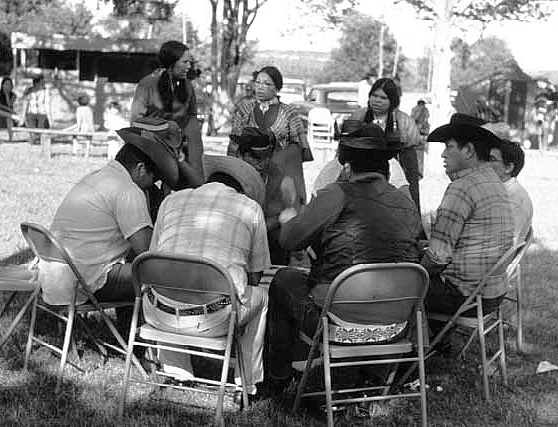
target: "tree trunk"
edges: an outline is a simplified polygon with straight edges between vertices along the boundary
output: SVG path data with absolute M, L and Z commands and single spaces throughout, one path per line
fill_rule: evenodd
M 381 28 L 380 26 L 379 45 L 379 56 L 378 73 L 378 77 L 381 77 L 380 78 L 384 76 L 384 68 L 383 70 L 384 64 L 383 57 L 384 43 L 385 25 L 383 21 L 383 17 L 382 16 Z
M 207 134 L 212 135 L 215 133 L 214 117 L 215 113 L 214 109 L 218 98 L 219 76 L 219 48 L 218 44 L 219 40 L 219 31 L 217 17 L 217 12 L 218 0 L 210 0 L 212 10 L 211 31 L 211 96 L 209 109 L 208 126 Z

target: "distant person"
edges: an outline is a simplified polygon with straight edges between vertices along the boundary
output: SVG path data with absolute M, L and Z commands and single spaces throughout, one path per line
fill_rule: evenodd
M 365 74 L 359 83 L 358 86 L 357 102 L 360 107 L 366 107 L 368 103 L 369 94 L 372 84 L 376 80 L 377 76 L 374 70 Z
M 524 242 L 526 238 L 532 223 L 533 211 L 533 205 L 530 196 L 523 186 L 518 182 L 517 177 L 524 165 L 525 159 L 525 154 L 519 143 L 507 140 L 502 140 L 498 145 L 491 149 L 489 158 L 490 164 L 503 183 L 509 195 L 511 203 L 515 226 L 515 231 L 514 235 L 516 243 Z
M 424 176 L 424 155 L 427 151 L 427 144 L 426 140 L 428 135 L 430 131 L 429 116 L 429 111 L 424 100 L 420 99 L 422 100 L 417 101 L 417 105 L 412 109 L 411 113 L 411 117 L 413 118 L 421 136 L 421 144 L 416 147 L 418 164 L 419 164 L 419 172 L 421 176 Z
M 420 213 L 419 181 L 420 177 L 418 165 L 416 146 L 420 146 L 421 140 L 419 131 L 413 119 L 399 109 L 400 99 L 398 88 L 394 81 L 388 78 L 380 78 L 374 82 L 369 92 L 369 98 L 367 107 L 357 110 L 347 119 L 361 121 L 365 123 L 374 123 L 383 129 L 387 140 L 395 145 L 404 144 L 404 149 L 398 154 L 398 159 L 405 173 L 412 198 Z
M 33 78 L 32 87 L 25 90 L 26 104 L 24 109 L 25 121 L 28 128 L 49 128 L 52 123 L 51 116 L 51 101 L 49 91 L 45 84 L 45 79 L 43 74 Z M 40 137 L 36 134 L 31 134 L 31 143 L 37 143 Z
M 201 135 L 201 128 L 198 121 L 196 97 L 195 92 L 189 77 L 193 76 L 191 70 L 194 60 L 188 46 L 178 41 L 168 41 L 163 43 L 158 53 L 158 60 L 161 67 L 152 73 L 140 80 L 136 88 L 132 104 L 130 121 L 131 123 L 140 117 L 150 116 L 174 121 L 178 124 L 182 134 L 185 157 L 202 180 L 204 180 L 203 166 L 202 162 L 203 146 Z M 187 182 L 182 176 L 177 185 L 177 189 L 185 188 Z
M 13 119 L 11 115 L 15 113 L 14 110 L 14 104 L 17 97 L 13 90 L 13 80 L 7 76 L 2 79 L 0 89 L 0 110 L 7 115 L 0 115 L 0 128 L 4 128 L 7 129 L 8 135 L 8 139 L 10 142 L 13 140 L 13 136 L 12 129 L 14 124 Z
M 93 111 L 89 105 L 90 100 L 88 95 L 84 93 L 79 95 L 78 100 L 78 106 L 76 110 L 76 123 L 75 130 L 78 132 L 94 132 L 95 130 L 93 115 Z M 90 138 L 77 135 L 73 139 L 73 146 L 72 153 L 76 155 L 81 144 L 85 144 L 86 149 L 89 153 L 90 145 Z
M 283 250 L 278 242 L 280 229 L 279 214 L 288 207 L 298 208 L 306 202 L 306 193 L 302 163 L 313 159 L 301 119 L 295 107 L 281 102 L 277 95 L 283 85 L 282 73 L 274 66 L 267 66 L 259 70 L 255 82 L 256 96 L 253 100 L 240 104 L 232 118 L 230 139 L 227 154 L 245 160 L 259 171 L 266 184 L 267 199 L 264 206 L 272 264 L 289 264 L 290 252 Z
M 108 131 L 107 137 L 108 139 L 108 148 L 107 155 L 109 160 L 114 159 L 118 150 L 123 146 L 124 142 L 118 135 L 116 131 L 129 125 L 129 123 L 122 113 L 122 107 L 118 101 L 112 101 L 108 104 L 104 114 L 104 125 Z

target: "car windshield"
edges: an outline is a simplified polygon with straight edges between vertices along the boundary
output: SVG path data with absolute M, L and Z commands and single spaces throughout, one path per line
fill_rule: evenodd
M 302 85 L 294 83 L 284 83 L 284 84 L 281 90 L 282 93 L 297 94 L 304 96 L 305 90 L 304 85 Z
M 326 94 L 326 104 L 339 104 L 341 103 L 349 105 L 356 104 L 358 101 L 358 91 L 345 90 L 341 91 L 331 91 Z

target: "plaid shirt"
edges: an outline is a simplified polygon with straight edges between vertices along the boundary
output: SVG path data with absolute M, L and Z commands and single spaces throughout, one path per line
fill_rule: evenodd
M 245 292 L 247 284 L 247 272 L 260 272 L 270 267 L 270 262 L 265 219 L 261 207 L 253 200 L 220 183 L 209 183 L 198 188 L 178 191 L 166 197 L 160 207 L 151 242 L 150 250 L 163 251 L 202 257 L 219 263 L 228 268 L 236 288 L 240 301 L 245 304 Z
M 426 253 L 433 262 L 442 265 L 447 265 L 441 276 L 459 288 L 463 295 L 469 295 L 474 289 L 483 276 L 513 244 L 514 223 L 508 194 L 502 182 L 488 163 L 474 168 L 465 169 L 449 175 L 451 182 L 447 188 L 437 212 L 436 220 L 432 227 L 431 237 Z M 504 278 L 496 278 L 488 282 L 482 295 L 489 298 L 501 295 L 504 283 Z

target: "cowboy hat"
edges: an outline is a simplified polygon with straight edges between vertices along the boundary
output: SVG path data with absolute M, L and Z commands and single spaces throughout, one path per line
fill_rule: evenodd
M 402 149 L 400 141 L 396 141 L 396 143 L 390 143 L 386 137 L 382 128 L 377 125 L 371 123 L 367 124 L 354 120 L 345 120 L 340 137 L 339 145 L 346 148 L 365 151 L 373 153 L 374 157 L 388 159 L 395 156 Z
M 449 124 L 442 125 L 429 134 L 427 138 L 427 142 L 446 142 L 451 139 L 456 138 L 470 142 L 479 142 L 487 144 L 490 146 L 497 146 L 501 141 L 499 137 L 490 131 L 479 125 L 473 124 L 469 122 L 454 120 L 452 123 L 451 119 Z
M 178 163 L 168 147 L 164 144 L 160 143 L 149 138 L 144 135 L 141 130 L 129 127 L 115 131 L 123 140 L 126 144 L 130 144 L 141 150 L 156 166 L 158 174 L 164 183 L 172 187 L 176 185 L 179 176 Z
M 182 145 L 181 130 L 176 122 L 155 117 L 141 117 L 132 122 L 131 127 L 150 132 L 162 142 L 171 147 L 172 150 L 177 149 Z
M 256 201 L 262 207 L 265 202 L 265 185 L 260 175 L 255 168 L 246 162 L 237 158 L 229 156 L 213 155 L 203 154 L 203 161 L 205 173 L 208 178 L 215 173 L 223 173 L 229 175 L 237 181 L 241 186 L 245 195 Z

